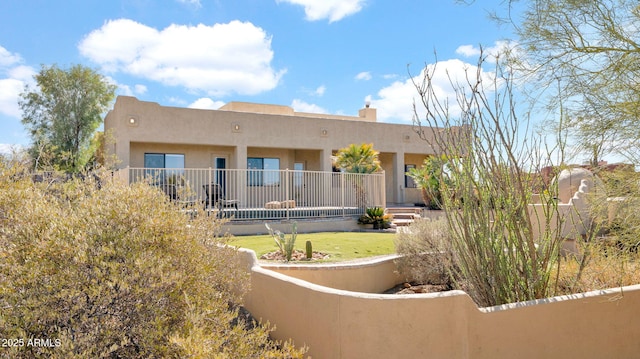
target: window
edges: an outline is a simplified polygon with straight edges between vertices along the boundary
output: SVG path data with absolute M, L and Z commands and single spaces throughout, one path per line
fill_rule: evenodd
M 247 167 L 248 171 L 247 176 L 247 182 L 249 186 L 278 186 L 280 182 L 280 175 L 279 171 L 280 167 L 278 158 L 255 158 L 251 157 L 247 159 Z
M 410 169 L 415 169 L 416 167 L 416 165 L 412 164 L 406 164 L 405 167 L 405 188 L 417 188 L 417 186 L 414 180 L 409 176 L 406 173 L 410 171 Z
M 175 168 L 184 169 L 184 154 L 169 154 L 149 153 L 145 153 L 144 162 L 144 168 Z
M 144 158 L 144 167 L 150 169 L 168 169 L 160 171 L 148 170 L 146 172 L 147 176 L 154 176 L 159 183 L 171 182 L 175 182 L 177 177 L 184 175 L 184 154 L 174 154 L 152 153 L 145 153 Z

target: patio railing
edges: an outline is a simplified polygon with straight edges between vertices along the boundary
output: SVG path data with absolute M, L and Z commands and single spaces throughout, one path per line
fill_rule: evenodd
M 144 181 L 164 191 L 171 200 L 183 205 L 196 205 L 233 220 L 289 219 L 356 216 L 363 214 L 367 207 L 377 206 L 384 207 L 386 203 L 384 173 L 368 174 L 358 174 L 335 172 L 284 170 L 224 169 L 172 169 L 150 168 L 127 168 L 119 171 L 119 175 L 130 183 Z

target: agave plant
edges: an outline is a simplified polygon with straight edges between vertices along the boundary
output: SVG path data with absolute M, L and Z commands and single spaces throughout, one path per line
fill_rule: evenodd
M 273 238 L 281 252 L 287 261 L 291 260 L 292 256 L 297 235 L 297 223 L 293 221 L 291 235 L 288 237 L 283 233 L 270 227 L 268 223 L 265 223 L 265 226 L 268 230 L 270 234 Z

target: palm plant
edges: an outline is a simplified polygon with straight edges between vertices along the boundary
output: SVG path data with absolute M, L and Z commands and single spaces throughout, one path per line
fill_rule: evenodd
M 348 146 L 339 150 L 335 158 L 335 162 L 336 166 L 349 173 L 358 173 L 365 174 L 377 172 L 381 170 L 380 162 L 378 158 L 379 152 L 373 149 L 373 144 L 351 144 Z
M 422 166 L 418 168 L 411 168 L 406 174 L 411 177 L 421 191 L 422 198 L 426 207 L 430 209 L 440 209 L 442 199 L 441 194 L 440 181 L 441 179 L 443 158 L 431 156 L 424 159 Z
M 361 174 L 368 174 L 377 172 L 382 170 L 378 157 L 379 152 L 373 149 L 373 144 L 351 144 L 344 148 L 340 149 L 334 159 L 335 165 L 348 173 Z M 356 200 L 359 207 L 366 208 L 367 204 L 366 193 L 360 176 L 349 177 L 354 181 L 354 186 L 356 194 Z

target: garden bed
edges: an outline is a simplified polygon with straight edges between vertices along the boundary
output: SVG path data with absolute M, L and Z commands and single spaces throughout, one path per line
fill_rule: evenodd
M 292 254 L 291 261 L 298 261 L 305 262 L 322 260 L 329 259 L 330 255 L 325 253 L 314 251 L 312 254 L 312 258 L 306 258 L 306 252 L 301 250 L 294 250 Z M 262 255 L 260 258 L 262 260 L 281 261 L 285 261 L 286 259 L 284 255 L 281 251 L 274 251 Z

